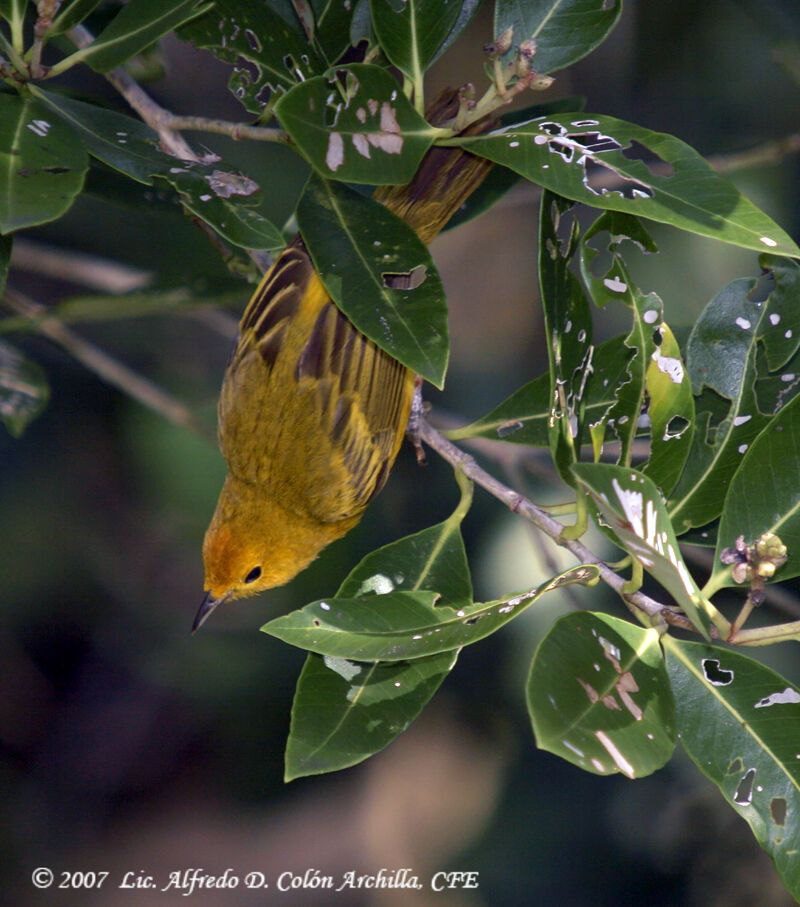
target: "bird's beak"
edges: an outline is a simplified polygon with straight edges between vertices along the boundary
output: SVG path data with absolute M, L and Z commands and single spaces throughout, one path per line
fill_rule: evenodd
M 191 633 L 194 634 L 202 626 L 212 613 L 227 597 L 226 595 L 216 598 L 213 597 L 211 592 L 207 592 L 199 608 L 193 623 Z

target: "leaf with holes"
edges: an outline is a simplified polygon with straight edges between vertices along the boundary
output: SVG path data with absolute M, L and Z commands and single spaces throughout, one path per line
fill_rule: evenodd
M 399 663 L 366 663 L 312 654 L 308 656 L 298 680 L 291 712 L 291 725 L 285 753 L 285 780 L 339 770 L 361 762 L 382 749 L 403 733 L 419 714 L 452 669 L 458 656 L 458 649 L 432 656 Z
M 142 51 L 169 32 L 211 8 L 213 4 L 199 0 L 130 0 L 117 14 L 109 25 L 99 33 L 91 44 L 77 51 L 66 59 L 72 64 L 82 62 L 97 72 L 106 73 Z
M 300 34 L 266 3 L 242 3 L 237 0 L 215 0 L 214 8 L 181 28 L 177 36 L 213 53 L 218 59 L 234 67 L 228 83 L 228 88 L 249 112 L 261 115 L 269 103 L 290 87 L 324 70 L 328 64 Z
M 760 845 L 772 858 L 785 885 L 795 898 L 800 898 L 800 706 L 800 691 L 777 673 L 736 651 L 663 637 L 667 666 L 676 705 L 677 723 L 681 742 L 700 770 L 715 783 L 734 810 L 747 821 Z
M 380 204 L 338 183 L 332 183 L 312 175 L 297 208 L 298 226 L 315 265 L 331 297 L 358 329 L 391 355 L 441 388 L 444 380 L 449 352 L 447 312 L 442 283 L 428 250 L 411 228 Z
M 526 445 L 546 447 L 549 443 L 548 437 L 550 410 L 550 374 L 544 374 L 523 386 L 481 419 L 465 427 L 445 432 L 448 439 L 457 440 L 472 437 L 481 437 Z M 597 421 L 614 402 L 618 386 L 629 379 L 627 370 L 630 353 L 623 336 L 617 336 L 598 346 L 594 351 L 585 391 L 584 419 L 588 424 Z
M 751 298 L 755 280 L 739 279 L 726 286 L 706 307 L 693 327 L 686 348 L 687 370 L 695 394 L 700 394 L 705 386 L 715 392 L 714 405 L 721 395 L 728 404 L 722 417 L 707 408 L 703 397 L 698 401 L 695 434 L 683 474 L 670 496 L 669 510 L 678 534 L 691 527 L 702 526 L 719 516 L 728 486 L 749 446 L 767 423 L 768 417 L 759 411 L 754 393 L 758 336 L 765 313 L 762 303 Z
M 228 241 L 243 248 L 277 250 L 284 246 L 284 240 L 279 230 L 251 206 L 253 202 L 249 201 L 250 191 L 249 179 L 224 171 L 205 172 L 189 165 L 185 167 L 175 167 L 161 176 L 176 189 L 184 206 Z M 244 180 L 244 194 L 239 194 L 235 191 L 237 178 Z
M 4 341 L 0 341 L 0 419 L 13 437 L 20 438 L 27 427 L 45 408 L 49 399 L 49 385 L 44 372 L 38 365 L 27 358 L 13 346 Z
M 168 172 L 170 168 L 180 166 L 180 161 L 158 149 L 159 136 L 141 121 L 110 110 L 70 98 L 60 94 L 46 92 L 33 85 L 29 89 L 39 100 L 79 133 L 89 153 L 109 166 L 144 184 L 152 185 L 152 174 Z
M 607 116 L 559 114 L 511 126 L 484 135 L 456 137 L 447 141 L 515 170 L 526 178 L 561 195 L 595 207 L 623 211 L 746 248 L 787 256 L 800 256 L 800 249 L 784 231 L 747 199 L 730 182 L 716 173 L 696 151 L 677 138 Z
M 520 175 L 507 168 L 495 165 L 479 186 L 467 199 L 443 229 L 448 230 L 473 219 L 489 209 L 513 187 L 521 180 Z M 581 96 L 572 96 L 549 102 L 532 105 L 522 110 L 499 117 L 499 122 L 503 124 L 516 122 L 523 118 L 527 119 L 557 113 L 582 110 L 585 104 L 585 98 Z
M 720 564 L 719 557 L 724 548 L 733 547 L 741 534 L 749 545 L 766 532 L 776 533 L 787 547 L 788 561 L 775 573 L 775 582 L 800 575 L 800 460 L 797 455 L 800 444 L 800 397 L 796 397 L 769 422 L 751 445 L 732 479 L 726 495 L 718 534 L 714 573 L 708 582 L 715 588 L 735 585 L 730 569 Z
M 523 41 L 533 38 L 537 43 L 537 51 L 532 63 L 537 72 L 550 73 L 568 66 L 584 57 L 603 41 L 617 23 L 622 11 L 622 0 L 528 0 L 522 3 L 517 0 L 498 0 L 495 4 L 494 34 L 498 36 L 508 28 L 513 28 L 512 54 Z
M 324 177 L 353 183 L 403 185 L 412 179 L 423 156 L 431 145 L 435 131 L 412 107 L 391 75 L 378 67 L 364 64 L 354 64 L 309 80 L 287 92 L 278 102 L 275 109 L 281 124 L 315 169 Z
M 672 596 L 677 604 L 707 640 L 714 608 L 702 595 L 684 563 L 663 499 L 652 481 L 634 469 L 608 464 L 579 463 L 571 467 L 579 482 L 591 496 L 601 514 L 622 545 Z
M 668 325 L 663 321 L 657 328 L 658 341 L 647 365 L 645 384 L 650 403 L 648 410 L 650 422 L 651 442 L 649 459 L 642 469 L 643 473 L 654 481 L 664 495 L 668 495 L 678 481 L 690 451 L 695 427 L 695 410 L 691 387 L 678 344 Z
M 398 3 L 393 0 L 371 0 L 372 22 L 378 41 L 391 62 L 416 84 L 421 84 L 424 72 L 451 32 L 461 11 L 461 0 L 404 0 Z
M 655 348 L 652 324 L 661 319 L 661 299 L 654 294 L 643 295 L 632 279 L 625 261 L 628 248 L 624 243 L 628 240 L 647 254 L 658 250 L 638 219 L 622 213 L 610 211 L 599 216 L 586 232 L 581 245 L 580 265 L 584 281 L 596 305 L 602 307 L 611 302 L 623 302 L 631 311 L 631 329 L 625 340 L 629 353 L 626 378 L 618 387 L 613 405 L 590 425 L 595 451 L 595 458 L 599 460 L 607 426 L 612 427 L 620 442 L 619 462 L 628 464 L 645 400 L 645 380 L 647 365 Z M 599 276 L 594 273 L 600 250 L 596 245 L 598 237 L 609 256 L 609 264 Z
M 81 190 L 88 165 L 86 151 L 79 137 L 71 127 L 54 118 L 51 112 L 36 102 L 15 96 L 0 94 L 0 183 L 4 187 L 0 197 L 0 233 L 9 233 L 22 228 L 42 224 L 58 218 L 68 210 Z
M 405 662 L 378 663 L 358 662 L 310 654 L 299 677 L 292 708 L 292 718 L 285 759 L 287 780 L 301 776 L 340 769 L 360 762 L 392 742 L 417 716 L 455 664 L 458 649 Z M 439 592 L 441 603 L 457 609 L 472 602 L 472 589 L 460 525 L 472 501 L 472 484 L 460 473 L 456 473 L 462 497 L 454 513 L 445 521 L 372 552 L 348 575 L 336 595 L 370 599 L 395 589 L 410 591 L 429 587 Z
M 580 449 L 585 403 L 585 384 L 590 372 L 592 349 L 591 317 L 588 300 L 581 284 L 570 267 L 579 247 L 580 226 L 571 201 L 545 191 L 541 198 L 538 260 L 541 296 L 548 350 L 550 381 L 549 395 L 551 402 L 548 434 L 552 458 L 560 476 L 567 484 L 574 485 L 574 479 L 570 471 Z
M 662 767 L 671 757 L 676 741 L 674 705 L 656 630 L 643 628 L 605 614 L 587 612 L 569 614 L 559 619 L 539 645 L 532 663 L 526 689 L 528 709 L 538 747 L 553 753 L 590 772 L 603 775 L 621 773 L 630 778 L 643 777 Z
M 301 609 L 268 622 L 262 630 L 290 644 L 319 654 L 359 661 L 404 661 L 453 650 L 478 641 L 495 632 L 548 592 L 566 585 L 594 581 L 599 573 L 595 565 L 584 565 L 569 570 L 526 592 L 488 603 L 475 603 L 459 609 L 436 604 L 437 593 L 429 591 L 392 591 L 368 598 L 335 597 L 314 602 Z

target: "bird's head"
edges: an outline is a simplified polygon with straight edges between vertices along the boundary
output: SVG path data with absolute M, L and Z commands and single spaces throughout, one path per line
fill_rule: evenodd
M 229 475 L 222 489 L 215 512 L 204 538 L 203 551 L 206 595 L 195 618 L 192 632 L 196 631 L 221 603 L 252 595 L 286 584 L 311 562 L 323 547 L 346 532 L 354 523 L 340 524 L 323 523 L 307 516 L 302 516 L 282 506 L 260 486 L 245 482 Z

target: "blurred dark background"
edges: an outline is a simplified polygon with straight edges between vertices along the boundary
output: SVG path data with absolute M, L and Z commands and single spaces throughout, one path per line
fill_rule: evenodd
M 410 867 L 426 886 L 422 892 L 218 891 L 194 892 L 193 904 L 504 905 L 778 905 L 792 903 L 744 824 L 682 753 L 647 780 L 596 779 L 534 748 L 522 690 L 533 649 L 555 616 L 576 605 L 572 598 L 549 599 L 502 632 L 468 649 L 423 715 L 396 743 L 361 766 L 332 776 L 282 783 L 282 760 L 294 684 L 304 655 L 257 630 L 266 620 L 330 592 L 368 550 L 446 517 L 458 498 L 451 471 L 433 457 L 423 472 L 404 449 L 388 485 L 358 528 L 285 589 L 221 609 L 194 639 L 187 633 L 203 592 L 200 546 L 225 470 L 214 442 L 170 423 L 107 385 L 48 340 L 29 334 L 14 341 L 45 368 L 53 391 L 50 406 L 19 441 L 0 429 L 0 548 L 3 552 L 0 621 L 0 743 L 2 883 L 20 904 L 182 903 L 180 891 L 156 895 L 112 889 L 128 870 L 166 881 L 170 873 L 198 867 L 211 874 L 318 870 L 325 875 Z M 589 109 L 679 136 L 704 154 L 733 154 L 797 130 L 800 107 L 800 17 L 795 0 L 695 0 L 674 4 L 629 1 L 614 35 L 590 57 L 558 77 L 547 97 L 586 95 Z M 518 187 L 489 214 L 437 239 L 433 248 L 451 303 L 452 367 L 444 394 L 429 394 L 436 413 L 471 421 L 545 367 L 536 273 L 537 192 Z M 101 184 L 62 220 L 25 234 L 38 245 L 12 271 L 9 283 L 48 305 L 88 289 L 41 273 L 35 263 L 45 245 L 156 273 L 162 286 L 233 287 L 228 272 L 202 233 L 173 205 L 137 196 L 111 202 Z M 79 326 L 74 330 L 193 408 L 212 433 L 215 401 L 231 342 L 224 325 L 203 310 Z M 641 285 L 662 295 L 672 325 L 690 324 L 707 300 L 729 280 L 758 273 L 757 255 L 654 227 L 662 253 L 636 264 Z M 526 526 L 479 490 L 464 528 L 479 600 L 540 582 L 551 568 Z M 167 76 L 146 88 L 175 112 L 240 119 L 243 113 L 226 88 L 226 69 L 208 55 L 169 39 L 164 48 Z M 264 187 L 270 212 L 282 223 L 305 176 L 290 154 L 194 133 L 190 138 L 251 175 Z M 737 172 L 731 178 L 794 237 L 800 232 L 799 161 L 795 155 L 774 166 Z M 492 39 L 489 3 L 466 36 L 431 73 L 431 89 L 481 78 L 482 45 Z M 36 866 L 112 872 L 102 892 L 34 891 L 28 878 Z M 480 872 L 479 889 L 434 894 L 426 887 L 431 873 L 453 868 Z M 757 653 L 795 681 L 800 675 L 794 646 Z M 537 500 L 553 500 L 550 481 L 525 473 L 522 487 Z M 112 98 L 101 79 L 85 73 L 72 87 Z M 622 330 L 623 312 L 598 318 L 599 337 Z M 598 588 L 582 601 L 616 609 Z M 516 481 L 512 466 L 489 465 L 505 480 Z M 250 291 L 241 283 L 240 307 Z

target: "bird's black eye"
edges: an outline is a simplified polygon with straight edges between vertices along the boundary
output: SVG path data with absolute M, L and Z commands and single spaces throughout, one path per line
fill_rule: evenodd
M 249 584 L 257 580 L 261 575 L 261 566 L 256 566 L 251 570 L 245 578 L 244 583 Z

